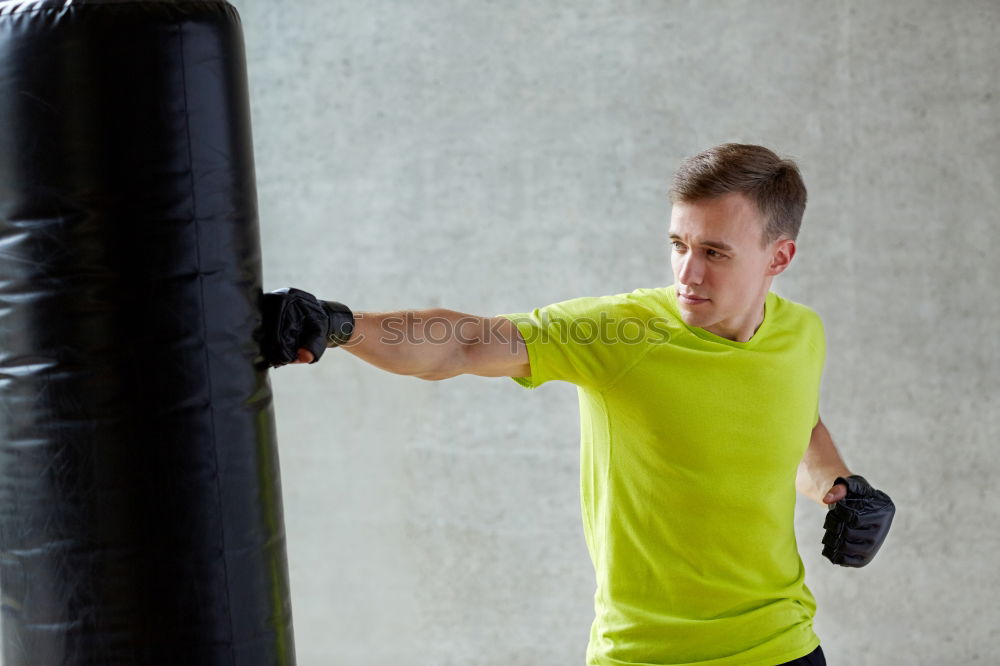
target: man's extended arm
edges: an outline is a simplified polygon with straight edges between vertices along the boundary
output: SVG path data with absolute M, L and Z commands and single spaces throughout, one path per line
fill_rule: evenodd
M 839 477 L 845 478 L 852 475 L 839 453 L 828 430 L 820 418 L 812 431 L 808 447 L 798 467 L 796 482 L 797 490 L 819 504 L 826 505 L 836 502 L 846 495 L 848 489 L 842 484 L 834 485 L 834 481 Z
M 413 376 L 427 380 L 440 380 L 463 374 L 470 374 L 489 377 L 521 377 L 531 375 L 526 347 L 514 323 L 503 317 L 482 317 L 443 309 L 381 313 L 356 313 L 355 330 L 350 340 L 342 348 L 367 362 L 389 372 Z
M 290 363 L 312 363 L 318 361 L 327 348 L 340 346 L 361 359 L 389 372 L 432 380 L 439 380 L 465 374 L 493 377 L 524 377 L 530 375 L 530 361 L 524 341 L 514 323 L 503 317 L 482 317 L 440 308 L 382 313 L 356 313 L 342 303 L 322 300 L 301 289 L 286 288 L 262 295 L 262 354 L 267 365 L 276 367 Z

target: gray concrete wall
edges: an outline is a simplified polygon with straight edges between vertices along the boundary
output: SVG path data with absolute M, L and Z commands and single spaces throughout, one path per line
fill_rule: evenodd
M 995 555 L 1000 549 L 997 444 L 1000 440 L 1000 299 L 996 295 L 1000 250 L 1000 4 L 992 0 L 856 2 L 742 1 L 704 2 L 642 1 L 374 2 L 237 0 L 247 39 L 267 288 L 295 285 L 366 311 L 439 306 L 485 315 L 524 310 L 574 296 L 607 294 L 669 283 L 666 183 L 680 158 L 722 141 L 760 142 L 799 160 L 811 194 L 797 258 L 775 289 L 823 314 L 830 346 L 821 410 L 850 466 L 892 494 L 900 510 L 885 550 L 862 571 L 834 567 L 819 555 L 824 509 L 803 499 L 796 513 L 800 547 L 820 609 L 815 623 L 831 664 L 885 665 L 995 663 L 1000 642 Z M 319 364 L 274 372 L 297 641 L 300 664 L 582 665 L 592 611 L 593 580 L 579 517 L 576 389 L 554 384 L 529 393 L 507 379 L 459 378 L 435 384 L 385 373 L 335 351 Z

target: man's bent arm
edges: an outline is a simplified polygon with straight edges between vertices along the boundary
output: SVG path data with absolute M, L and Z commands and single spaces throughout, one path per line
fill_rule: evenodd
M 439 380 L 465 374 L 493 377 L 521 377 L 530 375 L 530 366 L 526 347 L 514 323 L 503 317 L 482 317 L 439 308 L 435 309 L 381 313 L 356 313 L 354 331 L 349 341 L 341 346 L 359 358 L 389 372 L 417 377 L 428 380 Z
M 837 477 L 846 477 L 851 474 L 835 445 L 827 428 L 820 418 L 812 431 L 808 447 L 797 469 L 796 489 L 816 502 L 823 505 L 828 504 L 822 500 L 831 489 Z

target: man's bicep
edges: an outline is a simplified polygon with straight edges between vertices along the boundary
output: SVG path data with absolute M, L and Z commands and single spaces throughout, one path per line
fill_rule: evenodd
M 530 361 L 526 345 L 515 323 L 506 317 L 483 318 L 478 335 L 463 344 L 464 373 L 488 377 L 527 377 L 531 375 Z

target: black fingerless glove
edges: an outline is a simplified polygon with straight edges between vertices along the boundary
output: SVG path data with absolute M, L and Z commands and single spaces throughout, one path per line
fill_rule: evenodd
M 863 567 L 871 561 L 880 548 L 886 537 L 895 513 L 895 506 L 887 494 L 871 487 L 862 476 L 852 475 L 846 478 L 838 477 L 834 484 L 842 483 L 847 486 L 847 495 L 828 510 L 824 525 L 826 532 L 822 542 L 824 546 L 822 554 L 835 564 L 851 567 Z
M 286 288 L 262 295 L 263 329 L 262 352 L 267 363 L 273 368 L 296 361 L 299 348 L 307 349 L 314 355 L 313 363 L 318 362 L 327 347 L 335 347 L 345 343 L 350 339 L 354 326 L 354 315 L 348 307 L 338 302 L 320 300 L 310 293 L 294 288 Z

